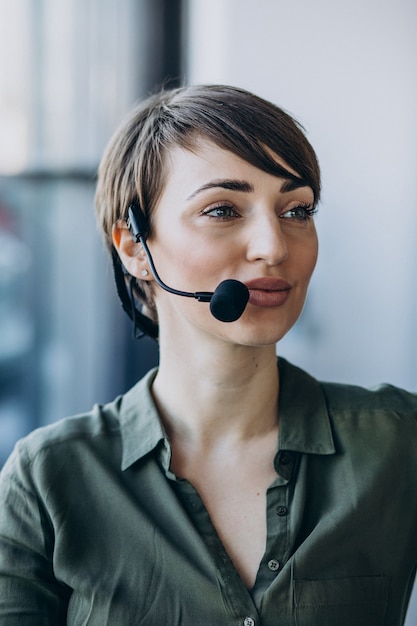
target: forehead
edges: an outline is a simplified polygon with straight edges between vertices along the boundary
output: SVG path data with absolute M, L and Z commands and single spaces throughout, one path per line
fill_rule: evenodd
M 250 160 L 241 155 L 219 145 L 207 138 L 199 136 L 185 146 L 179 145 L 173 145 L 167 151 L 165 157 L 165 168 L 166 182 L 171 177 L 179 174 L 182 170 L 189 175 L 200 173 L 205 173 L 227 167 L 228 171 L 232 172 L 238 170 L 256 168 L 271 173 L 271 167 L 266 170 L 255 156 Z M 277 166 L 275 175 L 285 178 L 288 172 L 291 178 L 300 176 L 282 157 L 266 146 L 264 146 L 265 160 L 270 160 L 270 165 Z
M 310 185 L 304 180 L 287 164 L 283 158 L 271 151 L 268 158 L 273 165 L 268 171 L 247 161 L 243 158 L 209 140 L 200 140 L 188 148 L 177 146 L 172 147 L 166 155 L 166 169 L 164 173 L 164 182 L 156 205 L 164 204 L 164 199 L 170 203 L 189 201 L 210 189 L 218 192 L 222 189 L 245 192 L 251 192 L 264 189 L 272 183 L 275 190 L 284 193 L 301 189 L 306 202 L 314 202 L 314 194 Z M 275 180 L 280 182 L 277 187 Z

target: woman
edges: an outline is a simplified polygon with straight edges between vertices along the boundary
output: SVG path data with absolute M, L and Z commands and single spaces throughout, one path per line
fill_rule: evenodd
M 119 294 L 138 334 L 142 331 L 159 337 L 160 365 L 116 402 L 38 431 L 19 444 L 2 473 L 0 527 L 0 624 L 229 625 L 365 626 L 402 625 L 416 566 L 415 502 L 417 397 L 389 386 L 372 392 L 360 388 L 320 383 L 276 355 L 276 345 L 300 316 L 317 256 L 317 238 L 313 218 L 320 196 L 319 166 L 313 150 L 296 122 L 279 108 L 245 91 L 225 86 L 201 86 L 163 92 L 137 107 L 112 140 L 100 167 L 97 194 L 98 219 L 113 257 Z

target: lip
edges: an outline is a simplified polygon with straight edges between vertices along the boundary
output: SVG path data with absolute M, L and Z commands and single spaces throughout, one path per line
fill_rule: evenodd
M 249 303 L 261 307 L 273 307 L 282 306 L 288 299 L 292 286 L 285 280 L 280 278 L 266 277 L 262 277 L 245 282 L 250 294 Z

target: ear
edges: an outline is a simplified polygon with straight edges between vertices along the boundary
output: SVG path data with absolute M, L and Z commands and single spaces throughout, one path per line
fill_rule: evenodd
M 112 236 L 113 244 L 126 270 L 133 276 L 141 280 L 152 280 L 152 277 L 146 255 L 142 245 L 134 241 L 124 221 L 120 220 L 113 225 L 112 232 Z M 148 275 L 144 277 L 142 273 L 144 270 L 148 270 Z

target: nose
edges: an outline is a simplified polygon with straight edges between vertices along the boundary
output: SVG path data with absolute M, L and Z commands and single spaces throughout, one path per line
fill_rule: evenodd
M 287 259 L 288 255 L 287 241 L 281 227 L 280 219 L 275 213 L 272 215 L 258 215 L 251 225 L 248 241 L 247 250 L 247 258 L 251 261 L 262 261 L 269 265 L 278 265 Z

